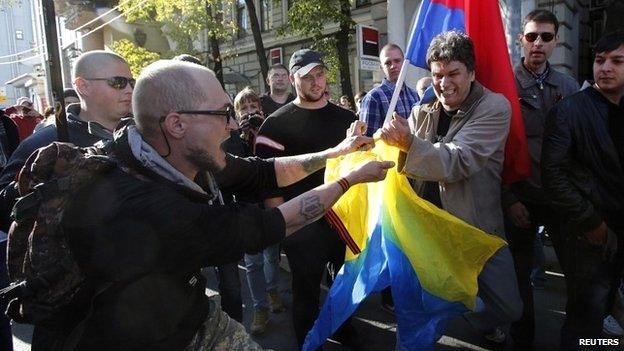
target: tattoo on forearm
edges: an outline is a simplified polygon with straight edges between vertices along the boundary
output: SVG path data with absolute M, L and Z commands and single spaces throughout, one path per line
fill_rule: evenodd
M 325 167 L 326 161 L 326 157 L 317 155 L 310 155 L 306 156 L 302 159 L 301 164 L 302 168 L 304 169 L 306 173 L 312 173 L 321 169 L 321 168 Z
M 299 213 L 308 221 L 313 220 L 321 216 L 325 211 L 325 207 L 320 201 L 319 195 L 309 195 L 300 200 L 300 209 Z

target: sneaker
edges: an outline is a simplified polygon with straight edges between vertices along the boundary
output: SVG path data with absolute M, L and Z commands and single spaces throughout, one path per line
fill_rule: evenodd
M 275 313 L 279 313 L 284 311 L 287 309 L 286 308 L 280 295 L 276 292 L 269 292 L 268 294 L 268 298 L 271 312 Z
M 612 315 L 608 315 L 603 321 L 603 332 L 611 336 L 616 336 L 620 337 L 624 335 L 624 330 L 617 321 Z
M 250 332 L 252 335 L 263 334 L 266 329 L 268 322 L 268 311 L 265 309 L 254 310 L 253 319 L 250 328 Z
M 497 327 L 487 332 L 483 335 L 485 339 L 498 344 L 503 344 L 501 343 L 505 342 L 506 336 L 505 332 L 499 327 Z

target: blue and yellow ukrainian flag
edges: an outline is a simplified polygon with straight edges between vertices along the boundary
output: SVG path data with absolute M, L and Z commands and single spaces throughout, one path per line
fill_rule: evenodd
M 327 218 L 342 234 L 350 237 L 344 265 L 336 277 L 313 329 L 307 335 L 303 350 L 314 350 L 325 342 L 369 294 L 391 285 L 401 346 L 409 350 L 431 349 L 441 334 L 447 320 L 451 317 L 477 308 L 477 277 L 486 262 L 505 242 L 470 225 L 418 197 L 412 189 L 406 177 L 401 175 L 394 168 L 389 170 L 384 182 L 354 185 L 336 204 Z M 372 151 L 355 153 L 341 158 L 328 161 L 325 177 L 328 182 L 343 176 L 363 162 L 373 159 L 398 160 L 399 150 L 378 142 Z

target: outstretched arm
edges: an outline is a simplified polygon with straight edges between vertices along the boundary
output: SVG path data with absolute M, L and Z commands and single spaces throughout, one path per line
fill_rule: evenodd
M 274 164 L 278 187 L 284 187 L 294 183 L 319 170 L 325 167 L 327 159 L 336 157 L 360 150 L 367 150 L 373 147 L 374 143 L 373 139 L 362 135 L 366 129 L 366 125 L 360 121 L 355 121 L 347 131 L 347 137 L 339 144 L 332 148 L 319 152 L 300 155 L 275 158 Z
M 379 181 L 385 178 L 388 169 L 394 166 L 394 162 L 390 161 L 370 161 L 350 173 L 344 178 L 338 181 L 322 185 L 300 195 L 278 206 L 278 207 L 284 218 L 286 225 L 286 235 L 289 235 L 306 225 L 315 221 L 322 217 L 325 213 L 340 197 L 350 186 L 360 183 Z

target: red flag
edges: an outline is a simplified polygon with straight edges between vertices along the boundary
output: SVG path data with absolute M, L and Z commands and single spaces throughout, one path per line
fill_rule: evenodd
M 510 129 L 505 150 L 505 158 L 502 178 L 504 183 L 511 183 L 530 177 L 531 167 L 526 137 L 513 72 L 507 47 L 499 7 L 497 0 L 466 0 L 464 5 L 466 26 L 466 32 L 473 41 L 475 47 L 476 63 L 476 79 L 490 90 L 503 94 L 511 104 L 512 112 Z

